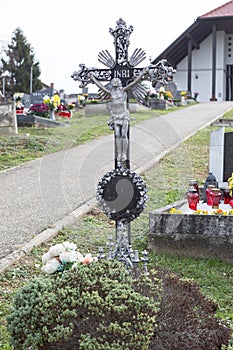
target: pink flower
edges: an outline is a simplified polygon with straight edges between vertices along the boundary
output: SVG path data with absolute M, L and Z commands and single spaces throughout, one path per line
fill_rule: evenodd
M 83 258 L 81 261 L 82 264 L 88 264 L 92 262 L 97 260 L 97 258 L 93 257 L 92 256 L 90 252 L 89 254 L 88 254 L 84 257 Z

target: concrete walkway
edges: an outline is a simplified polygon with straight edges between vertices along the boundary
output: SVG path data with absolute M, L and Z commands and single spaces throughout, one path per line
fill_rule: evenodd
M 15 168 L 0 173 L 0 186 L 1 190 L 0 207 L 0 263 L 5 261 L 4 257 L 10 257 L 10 253 L 14 252 L 13 256 L 19 252 L 26 251 L 28 246 L 44 240 L 53 235 L 62 227 L 70 223 L 78 216 L 86 212 L 95 202 L 95 196 L 97 184 L 105 172 L 114 169 L 114 149 L 113 134 L 93 141 L 85 145 L 58 152 Z M 233 102 L 212 102 L 193 105 L 141 123 L 131 128 L 130 143 L 131 170 L 135 170 L 139 173 L 154 164 L 164 155 L 184 140 L 188 138 L 198 130 L 210 124 L 227 111 L 233 108 Z

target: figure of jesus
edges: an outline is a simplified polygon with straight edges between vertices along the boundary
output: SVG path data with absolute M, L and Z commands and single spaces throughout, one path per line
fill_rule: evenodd
M 110 114 L 110 118 L 109 123 L 110 129 L 114 130 L 115 133 L 116 151 L 117 166 L 120 167 L 123 163 L 127 161 L 128 155 L 129 139 L 128 141 L 129 119 L 130 119 L 129 112 L 127 108 L 127 91 L 129 90 L 140 81 L 147 72 L 147 69 L 144 69 L 136 79 L 127 86 L 123 87 L 120 78 L 113 78 L 111 81 L 111 89 L 108 89 L 101 84 L 95 77 L 93 74 L 90 74 L 90 79 L 102 90 L 106 93 L 111 96 L 110 109 L 109 107 Z

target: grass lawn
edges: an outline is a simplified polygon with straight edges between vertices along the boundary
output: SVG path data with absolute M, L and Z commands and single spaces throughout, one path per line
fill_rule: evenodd
M 83 109 L 78 111 L 79 112 L 74 113 L 72 119 L 68 120 L 61 117 L 57 119 L 70 125 L 70 127 L 58 128 L 45 128 L 25 127 L 19 128 L 19 134 L 15 136 L 0 136 L 0 171 L 4 170 L 9 168 L 37 158 L 50 153 L 64 149 L 68 149 L 79 145 L 101 136 L 107 135 L 112 133 L 107 124 L 108 116 L 85 116 Z M 152 118 L 172 111 L 173 110 L 157 112 L 149 110 L 145 114 L 145 112 L 134 113 L 131 119 L 131 126 L 144 120 Z
M 148 229 L 148 212 L 152 210 L 173 202 L 184 197 L 187 190 L 188 181 L 192 178 L 197 179 L 200 184 L 204 183 L 208 174 L 209 136 L 214 127 L 209 127 L 198 132 L 162 159 L 158 165 L 148 170 L 142 176 L 148 188 L 149 200 L 145 210 L 138 219 L 132 222 L 131 226 L 133 247 L 141 250 L 147 247 L 146 236 Z M 105 246 L 108 234 L 114 234 L 115 223 L 109 220 L 97 207 L 89 214 L 75 222 L 72 226 L 64 228 L 53 241 L 43 244 L 39 248 L 35 248 L 30 254 L 7 270 L 0 278 L 0 350 L 11 350 L 6 329 L 5 318 L 8 312 L 11 301 L 18 287 L 25 283 L 31 277 L 41 274 L 41 256 L 53 244 L 67 240 L 74 242 L 82 253 L 91 252 L 97 255 L 99 246 Z M 86 117 L 80 113 L 76 113 L 70 122 L 71 128 L 55 129 L 21 129 L 18 137 L 0 138 L 0 148 L 5 151 L 5 158 L 0 158 L 1 170 L 5 169 L 36 157 L 68 147 L 74 146 L 100 136 L 109 133 L 106 121 L 108 117 Z M 175 257 L 164 254 L 160 255 L 150 252 L 150 264 L 164 267 L 183 277 L 197 281 L 203 293 L 218 302 L 219 307 L 216 316 L 230 325 L 233 332 L 233 265 L 216 260 Z M 146 119 L 159 116 L 161 112 L 150 111 L 146 113 L 133 114 L 132 125 Z M 227 118 L 233 118 L 233 111 L 227 113 Z M 31 136 L 26 136 L 29 132 Z M 22 143 L 22 147 L 18 146 Z

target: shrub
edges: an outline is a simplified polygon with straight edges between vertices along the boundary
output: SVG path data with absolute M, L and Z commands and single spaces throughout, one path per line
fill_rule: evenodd
M 158 268 L 149 271 L 149 275 L 140 275 L 138 279 L 134 280 L 118 261 L 101 261 L 87 265 L 78 265 L 76 269 L 32 279 L 23 287 L 19 289 L 14 301 L 8 321 L 8 330 L 11 335 L 13 346 L 18 350 L 133 350 L 215 350 L 226 349 L 229 343 L 231 330 L 226 326 L 218 321 L 214 316 L 217 306 L 214 302 L 204 297 L 196 283 L 180 279 L 175 275 Z
M 156 316 L 158 309 L 159 285 L 154 274 L 151 278 L 142 275 L 136 282 L 118 261 L 100 261 L 89 265 L 79 265 L 75 269 L 53 275 L 32 279 L 18 291 L 8 321 L 8 329 L 11 335 L 13 346 L 18 350 L 38 350 L 58 349 L 113 350 L 126 349 L 140 350 L 147 349 L 154 332 Z

